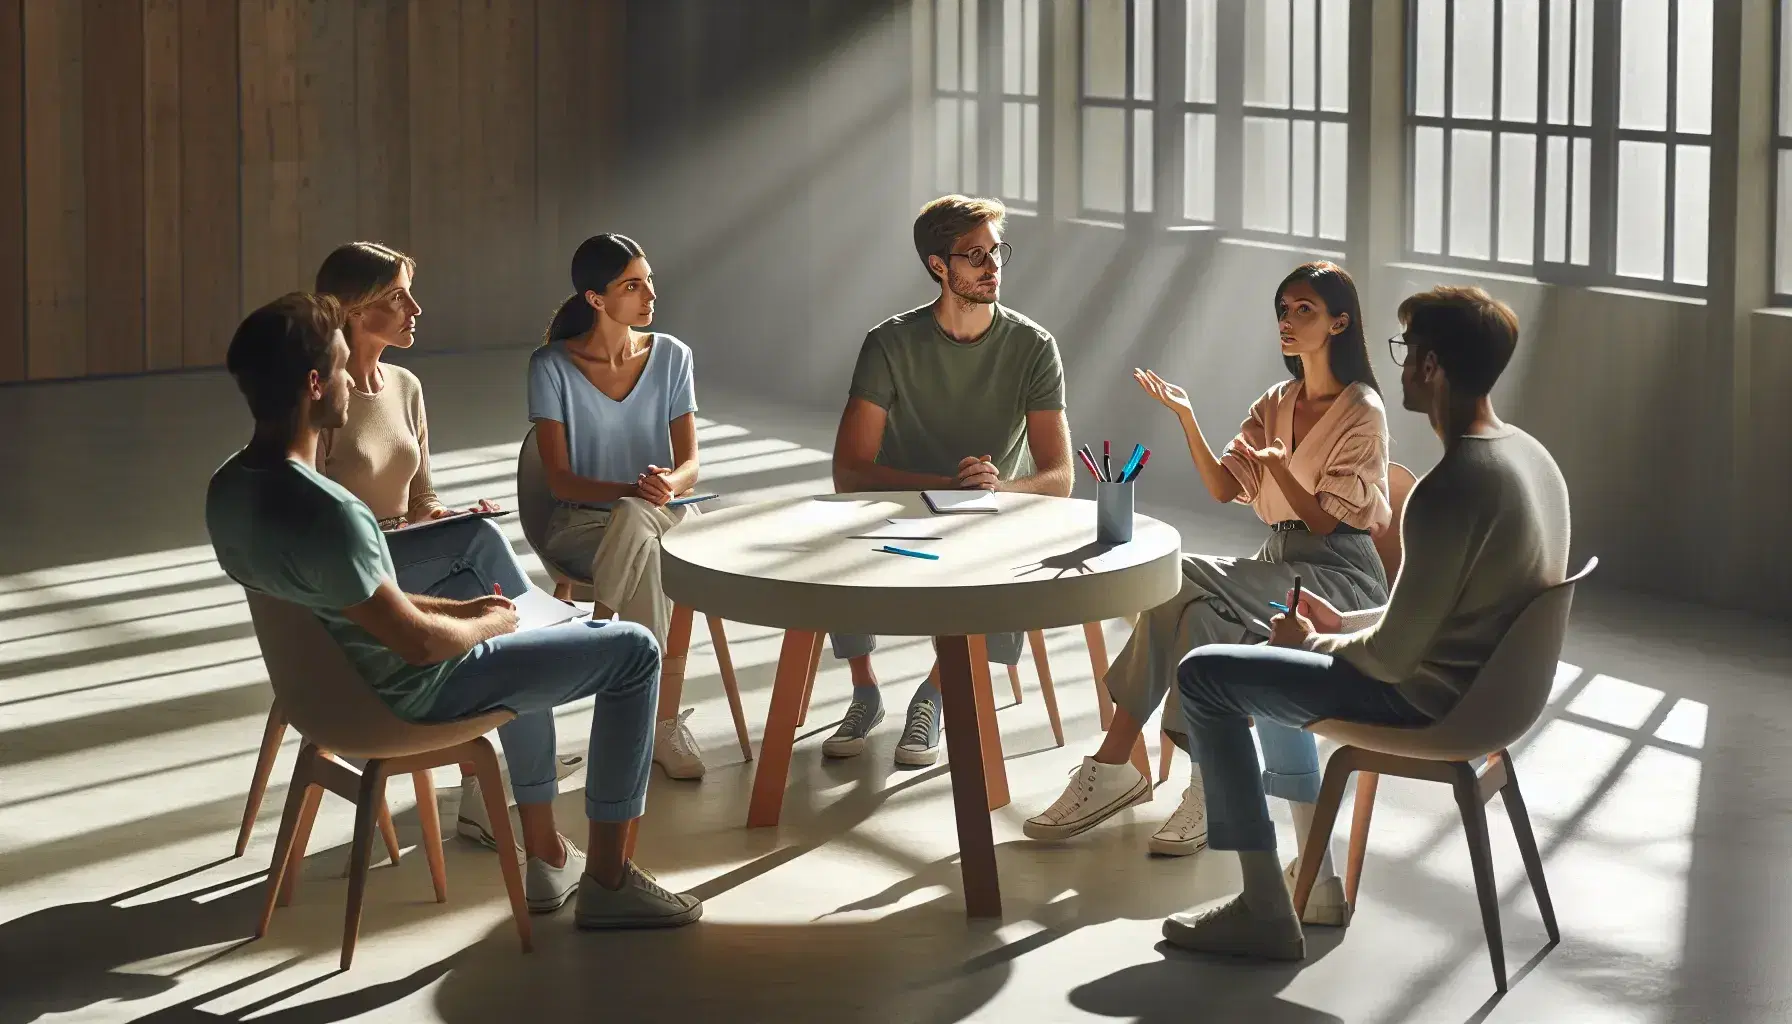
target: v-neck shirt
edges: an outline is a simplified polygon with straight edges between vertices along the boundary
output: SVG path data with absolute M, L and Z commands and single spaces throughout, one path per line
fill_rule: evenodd
M 1346 386 L 1291 452 L 1287 466 L 1296 482 L 1315 496 L 1322 509 L 1346 525 L 1371 531 L 1387 523 L 1392 516 L 1388 496 L 1388 445 L 1385 411 L 1378 393 L 1363 383 Z M 1299 379 L 1277 383 L 1253 404 L 1237 435 L 1230 441 L 1220 461 L 1242 485 L 1237 501 L 1248 504 L 1267 525 L 1300 518 L 1278 484 L 1240 448 L 1263 449 L 1278 439 L 1293 443 L 1295 407 L 1305 385 Z
M 696 410 L 692 351 L 683 342 L 668 334 L 654 333 L 642 373 L 628 394 L 620 400 L 610 397 L 590 381 L 567 350 L 565 341 L 551 342 L 537 349 L 530 358 L 528 411 L 531 421 L 559 421 L 565 429 L 571 471 L 582 478 L 615 483 L 633 482 L 649 465 L 675 466 L 669 423 Z

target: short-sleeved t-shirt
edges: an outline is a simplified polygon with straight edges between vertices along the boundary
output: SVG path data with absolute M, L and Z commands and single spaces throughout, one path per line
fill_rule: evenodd
M 990 328 L 976 342 L 960 343 L 943 333 L 930 304 L 898 315 L 873 328 L 864 339 L 849 392 L 886 410 L 887 417 L 877 463 L 905 471 L 955 477 L 960 461 L 969 456 L 991 456 L 1003 480 L 1028 475 L 1035 469 L 1027 442 L 1026 417 L 1029 412 L 1065 409 L 1064 375 L 1059 351 L 1052 335 L 1033 321 L 998 304 Z
M 246 587 L 312 610 L 374 692 L 401 717 L 415 719 L 427 710 L 464 655 L 430 665 L 412 665 L 346 617 L 342 610 L 367 601 L 384 580 L 395 578 L 392 559 L 372 511 L 344 487 L 293 460 L 268 468 L 245 465 L 241 451 L 226 461 L 212 476 L 206 499 L 206 523 L 216 556 L 226 574 Z
M 630 484 L 650 465 L 674 467 L 670 422 L 698 410 L 694 392 L 693 358 L 689 347 L 673 336 L 655 333 L 639 381 L 625 398 L 616 402 L 593 385 L 567 353 L 564 340 L 547 343 L 532 354 L 529 369 L 528 412 L 531 421 L 551 420 L 564 424 L 571 472 L 586 479 Z

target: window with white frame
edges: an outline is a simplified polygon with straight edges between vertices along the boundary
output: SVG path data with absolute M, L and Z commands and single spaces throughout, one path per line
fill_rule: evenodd
M 1038 210 L 1045 190 L 1043 154 L 1051 131 L 1042 111 L 1047 62 L 1043 0 L 933 0 L 934 50 L 935 186 L 944 191 L 993 194 L 1017 209 Z
M 1711 112 L 1712 0 L 1414 0 L 1409 4 L 1408 135 L 1409 196 L 1408 250 L 1417 258 L 1525 270 L 1549 279 L 1628 284 L 1683 292 L 1698 291 L 1706 282 Z
M 1243 21 L 1241 179 L 1238 226 L 1244 233 L 1312 239 L 1344 240 L 1348 202 L 1348 123 L 1350 0 L 1255 0 L 1247 5 Z
M 1777 184 L 1775 195 L 1775 270 L 1773 291 L 1776 304 L 1792 306 L 1792 70 L 1787 63 L 1792 57 L 1792 0 L 1781 0 L 1777 10 L 1778 57 L 1774 155 Z
M 1084 214 L 1097 217 L 1119 217 L 1152 212 L 1155 204 L 1154 138 L 1155 0 L 1083 0 L 1080 97 L 1081 139 L 1081 204 Z

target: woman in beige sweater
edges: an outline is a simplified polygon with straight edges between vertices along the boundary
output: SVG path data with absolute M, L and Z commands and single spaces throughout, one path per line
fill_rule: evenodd
M 467 517 L 417 528 L 422 524 L 457 514 L 440 501 L 431 484 L 428 422 L 420 382 L 410 370 L 381 362 L 387 348 L 410 349 L 421 309 L 410 291 L 416 263 L 407 255 L 378 243 L 356 242 L 336 247 L 318 269 L 314 290 L 337 298 L 346 313 L 344 333 L 350 348 L 349 370 L 353 381 L 346 425 L 321 433 L 317 469 L 365 502 L 381 524 L 402 592 L 466 600 L 498 591 L 521 596 L 531 585 L 509 541 L 491 519 Z M 480 797 L 471 779 L 463 781 L 458 831 L 489 846 L 495 845 Z M 562 760 L 560 772 L 567 773 L 583 759 Z M 496 511 L 496 505 L 482 499 L 472 510 Z
M 1186 653 L 1208 642 L 1256 643 L 1268 637 L 1272 601 L 1283 601 L 1298 574 L 1305 588 L 1346 609 L 1374 607 L 1387 599 L 1388 581 L 1370 534 L 1390 520 L 1387 474 L 1388 448 L 1385 415 L 1367 353 L 1356 290 L 1348 274 L 1331 262 L 1303 264 L 1284 279 L 1275 293 L 1281 355 L 1291 375 L 1256 400 L 1241 427 L 1217 458 L 1209 448 L 1184 390 L 1147 371 L 1135 370 L 1135 379 L 1153 399 L 1177 413 L 1197 471 L 1215 501 L 1248 503 L 1271 532 L 1262 549 L 1251 559 L 1184 554 L 1181 594 L 1145 615 L 1105 678 L 1117 706 L 1102 746 L 1081 768 L 1060 800 L 1025 824 L 1026 835 L 1055 841 L 1077 835 L 1149 794 L 1151 784 L 1128 760 L 1147 718 L 1162 703 L 1166 730 L 1178 738 L 1184 729 L 1174 684 L 1177 665 Z M 1153 853 L 1192 855 L 1206 845 L 1205 804 L 1197 765 L 1180 807 L 1148 843 Z

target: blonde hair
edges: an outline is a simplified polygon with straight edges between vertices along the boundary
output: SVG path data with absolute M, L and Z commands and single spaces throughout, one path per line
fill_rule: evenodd
M 1006 208 L 999 200 L 951 194 L 933 200 L 922 207 L 914 223 L 913 233 L 917 253 L 933 281 L 942 280 L 928 263 L 929 257 L 938 256 L 944 261 L 956 240 L 987 223 L 999 229 L 1006 217 Z
M 324 260 L 317 271 L 314 289 L 316 293 L 333 297 L 341 306 L 344 314 L 350 313 L 372 301 L 397 280 L 401 271 L 415 273 L 416 261 L 406 254 L 381 243 L 359 241 L 338 246 Z

